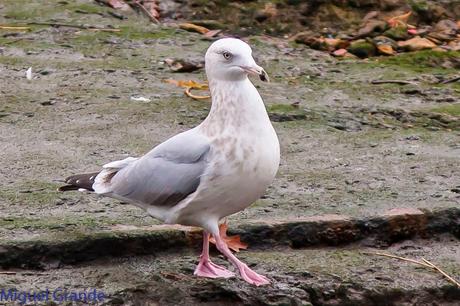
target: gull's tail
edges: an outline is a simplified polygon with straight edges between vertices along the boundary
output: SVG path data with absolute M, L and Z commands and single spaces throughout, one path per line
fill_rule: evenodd
M 93 186 L 96 176 L 100 173 L 98 172 L 93 172 L 95 173 L 80 174 L 74 175 L 67 178 L 65 180 L 66 185 L 59 187 L 58 190 L 63 192 L 66 191 L 79 190 L 83 189 L 89 191 L 94 191 Z

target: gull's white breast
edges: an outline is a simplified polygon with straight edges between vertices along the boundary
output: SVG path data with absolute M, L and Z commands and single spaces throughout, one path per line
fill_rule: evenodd
M 194 194 L 177 206 L 171 216 L 171 222 L 194 225 L 204 224 L 206 218 L 219 219 L 242 210 L 261 197 L 274 178 L 278 169 L 280 157 L 279 141 L 264 106 L 262 99 L 252 84 L 248 79 L 244 84 L 240 84 L 240 88 L 230 88 L 229 92 L 235 94 L 231 97 L 226 97 L 224 92 L 221 97 L 217 92 L 217 102 L 213 99 L 213 103 L 222 103 L 222 105 L 213 105 L 209 117 L 195 130 L 209 137 L 211 141 L 211 150 L 208 157 L 209 165 L 201 179 L 200 186 Z

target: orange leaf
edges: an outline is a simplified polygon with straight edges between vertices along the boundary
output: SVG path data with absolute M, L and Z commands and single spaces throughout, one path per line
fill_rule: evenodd
M 201 34 L 205 34 L 210 31 L 210 30 L 204 27 L 200 26 L 190 23 L 182 23 L 178 25 L 180 28 L 188 31 L 197 32 Z
M 175 85 L 179 87 L 188 88 L 198 89 L 205 90 L 209 88 L 208 84 L 206 83 L 199 83 L 195 81 L 191 80 L 180 80 L 166 79 L 165 82 L 168 83 Z
M 166 79 L 165 82 L 168 83 L 181 87 L 185 88 L 184 94 L 188 96 L 195 100 L 206 99 L 210 98 L 210 95 L 203 96 L 197 95 L 192 94 L 191 91 L 192 89 L 203 90 L 208 90 L 209 88 L 208 83 L 199 83 L 195 81 L 191 80 L 180 80 Z
M 240 237 L 239 235 L 229 236 L 227 236 L 227 230 L 228 228 L 227 223 L 223 223 L 219 225 L 219 230 L 221 238 L 225 241 L 228 247 L 236 252 L 239 252 L 241 248 L 242 249 L 247 249 L 248 244 L 241 242 Z M 209 241 L 214 244 L 216 244 L 214 237 L 211 237 Z
M 391 45 L 385 45 L 381 44 L 383 45 L 378 45 L 377 48 L 378 49 L 380 53 L 387 55 L 393 55 L 395 53 Z
M 412 11 L 410 11 L 406 13 L 405 14 L 393 17 L 387 20 L 387 21 L 390 26 L 391 27 L 395 27 L 401 25 L 406 26 L 407 24 L 407 22 L 412 13 Z

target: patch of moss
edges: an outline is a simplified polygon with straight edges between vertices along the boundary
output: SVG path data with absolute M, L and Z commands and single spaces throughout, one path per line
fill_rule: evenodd
M 59 197 L 56 191 L 58 184 L 54 183 L 45 182 L 39 181 L 25 181 L 20 186 L 4 187 L 0 187 L 0 196 L 3 200 L 12 205 L 40 205 L 52 203 L 54 201 Z
M 394 40 L 405 40 L 409 38 L 410 37 L 408 33 L 407 32 L 407 28 L 404 26 L 397 26 L 399 27 L 395 27 L 391 28 L 383 33 L 383 35 L 390 38 Z
M 129 26 L 120 26 L 120 32 L 115 32 L 114 34 L 120 37 L 133 40 L 150 39 L 158 39 L 171 37 L 180 34 L 173 28 L 166 28 L 147 30 L 144 28 L 140 28 Z
M 356 41 L 349 46 L 347 50 L 351 53 L 361 58 L 367 58 L 367 57 L 375 55 L 376 51 L 376 50 L 375 46 L 371 43 L 366 41 Z
M 446 114 L 454 116 L 460 117 L 460 103 L 456 103 L 458 104 L 454 104 L 442 106 L 434 108 L 431 109 L 432 112 Z
M 449 72 L 456 69 L 443 68 L 441 65 L 447 61 L 451 61 L 454 63 L 458 63 L 460 56 L 460 51 L 450 51 L 444 52 L 429 50 L 423 50 L 423 51 L 403 53 L 395 56 L 389 57 L 384 57 L 372 59 L 371 61 L 385 65 L 390 65 L 397 66 L 401 68 L 409 69 L 418 72 L 422 72 L 428 68 L 429 68 L 431 73 L 440 71 Z
M 416 12 L 420 13 L 421 12 L 425 12 L 429 9 L 427 1 L 423 0 L 412 0 L 408 2 L 413 11 Z

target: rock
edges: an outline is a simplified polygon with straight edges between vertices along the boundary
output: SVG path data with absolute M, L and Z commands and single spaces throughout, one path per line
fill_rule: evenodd
M 413 38 L 405 41 L 402 41 L 398 42 L 398 46 L 404 49 L 411 51 L 417 51 L 427 49 L 431 49 L 437 47 L 437 45 L 428 39 L 424 38 L 419 37 L 421 36 L 417 36 Z
M 460 39 L 459 39 L 452 41 L 448 43 L 447 47 L 449 50 L 456 51 L 460 51 Z
M 383 33 L 383 37 L 384 36 L 388 37 L 394 40 L 405 40 L 410 38 L 410 36 L 408 32 L 407 31 L 407 27 L 403 26 L 398 26 L 389 29 Z
M 449 13 L 444 7 L 440 5 L 435 3 L 430 2 L 424 1 L 412 1 L 411 6 L 413 10 L 416 14 L 418 16 L 419 22 L 432 23 L 437 21 L 443 18 L 449 17 Z
M 263 22 L 269 18 L 269 16 L 267 13 L 262 10 L 257 12 L 256 11 L 254 18 L 255 20 L 259 22 Z
M 309 31 L 305 32 L 302 32 L 293 37 L 294 40 L 299 43 L 303 43 L 309 46 L 313 49 L 325 51 L 334 51 L 335 49 L 346 48 L 349 44 L 347 41 L 335 38 L 315 37 L 315 34 Z
M 454 35 L 458 31 L 459 31 L 460 26 L 455 22 L 449 19 L 445 19 L 440 21 L 434 26 L 434 31 L 444 32 L 450 34 Z
M 349 52 L 345 49 L 339 49 L 337 50 L 336 50 L 333 52 L 332 53 L 333 56 L 338 57 L 343 57 Z
M 394 55 L 395 53 L 395 52 L 391 45 L 387 45 L 381 44 L 382 45 L 377 45 L 377 49 L 380 54 L 387 55 Z
M 170 69 L 174 72 L 192 72 L 200 69 L 204 67 L 204 62 L 199 60 L 195 61 L 182 59 L 172 59 L 168 58 L 163 61 L 170 67 Z
M 226 27 L 227 26 L 223 23 L 217 20 L 205 19 L 201 20 L 194 20 L 190 21 L 190 23 L 205 27 L 211 30 L 220 29 L 225 29 Z M 163 1 L 159 2 L 161 3 L 165 2 Z
M 453 21 L 448 19 L 444 19 L 444 20 L 439 21 L 434 27 L 432 32 L 427 35 L 427 37 L 433 40 L 434 39 L 440 41 L 450 41 L 455 39 L 456 37 L 457 32 L 459 29 L 458 25 Z
M 360 39 L 350 43 L 352 44 L 348 47 L 347 51 L 361 58 L 365 58 L 367 57 L 374 56 L 376 53 L 376 47 L 371 43 L 365 40 L 361 39 Z
M 292 39 L 293 40 L 298 43 L 300 43 L 308 45 L 312 44 L 318 37 L 318 34 L 317 34 L 310 30 L 306 31 L 300 32 L 293 36 Z
M 391 10 L 399 7 L 404 6 L 406 1 L 400 0 L 384 0 L 380 1 L 375 1 L 375 3 L 379 4 L 382 10 Z
M 275 4 L 271 3 L 267 3 L 264 8 L 264 9 L 257 11 L 254 17 L 258 22 L 262 22 L 270 18 L 274 17 L 278 14 L 277 9 Z
M 377 36 L 371 41 L 373 41 L 375 45 L 389 45 L 394 49 L 396 49 L 398 47 L 397 42 L 390 38 L 385 36 Z
M 370 36 L 374 36 L 381 33 L 386 30 L 388 26 L 387 22 L 380 20 L 374 19 L 370 19 L 372 20 L 367 21 L 364 26 L 360 29 L 358 31 L 356 38 L 361 38 Z
M 378 11 L 370 11 L 370 12 L 366 14 L 363 18 L 363 22 L 366 22 L 372 19 L 374 19 L 381 13 Z
M 410 29 L 409 28 L 407 32 L 410 34 L 415 36 L 416 35 L 422 36 L 432 31 L 432 27 L 430 26 L 421 26 L 419 27 Z
M 373 41 L 377 48 L 378 52 L 379 53 L 385 55 L 391 55 L 395 54 L 395 49 L 398 47 L 396 42 L 393 40 L 387 37 L 383 36 L 378 36 L 373 39 Z
M 340 39 L 334 38 L 324 38 L 324 41 L 326 45 L 330 48 L 334 49 L 341 48 L 345 48 L 350 44 L 346 41 L 344 41 Z

